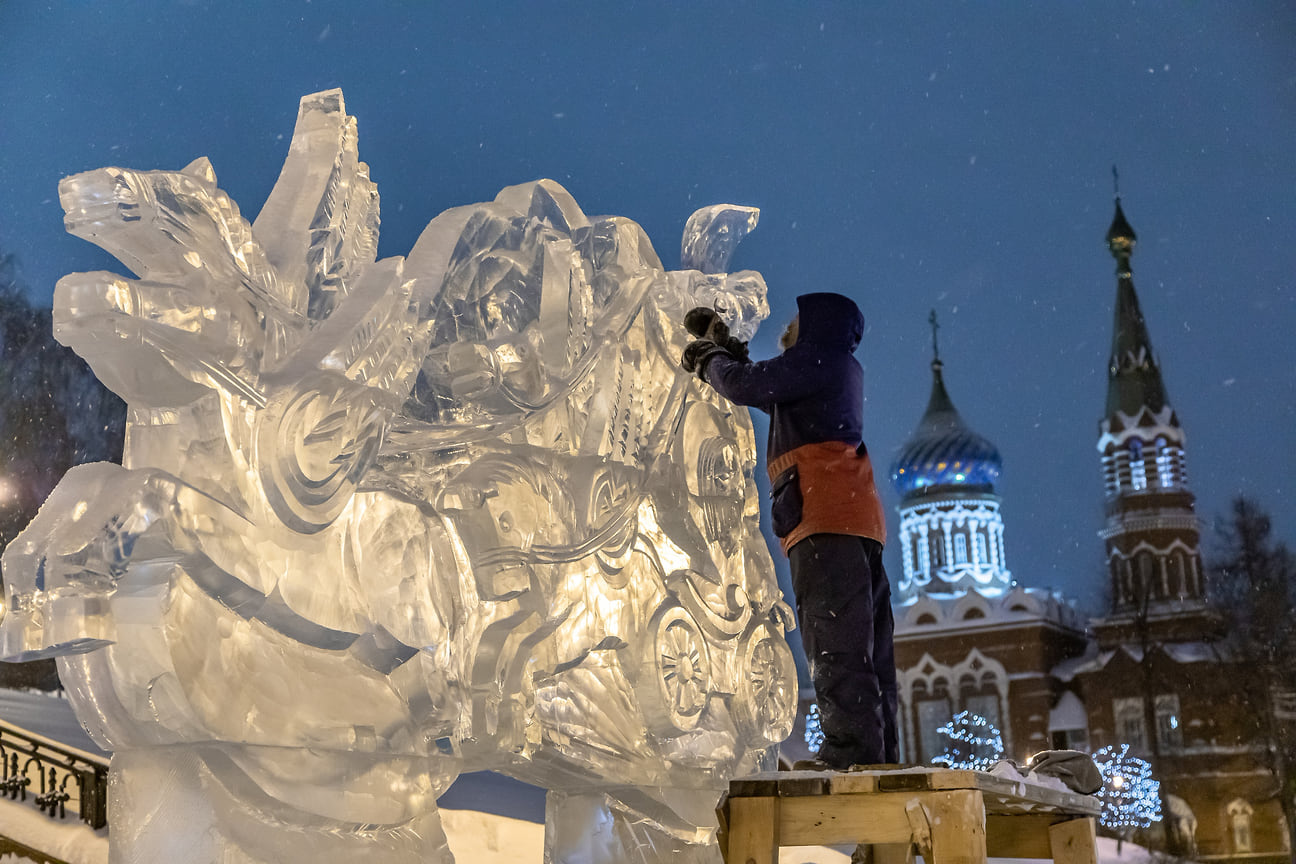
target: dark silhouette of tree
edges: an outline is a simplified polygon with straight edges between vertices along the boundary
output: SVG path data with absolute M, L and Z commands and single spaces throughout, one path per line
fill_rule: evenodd
M 7 546 L 28 523 L 65 472 L 74 465 L 90 461 L 120 461 L 125 422 L 125 404 L 100 384 L 84 361 L 53 338 L 51 311 L 33 307 L 18 280 L 13 255 L 0 256 L 0 546 Z M 0 686 L 58 686 L 51 663 L 0 665 Z
M 1150 762 L 1130 757 L 1130 765 L 1142 770 L 1136 763 L 1146 767 L 1146 778 L 1165 776 L 1161 738 L 1156 709 L 1156 696 L 1163 684 L 1155 673 L 1155 661 L 1162 651 L 1162 643 L 1154 638 L 1151 625 L 1151 600 L 1153 589 L 1148 574 L 1141 571 L 1134 575 L 1137 605 L 1134 620 L 1135 632 L 1139 651 L 1140 687 L 1144 718 L 1144 734 Z M 1137 827 L 1146 827 L 1153 821 L 1160 821 L 1171 812 L 1168 798 L 1170 791 L 1160 781 L 1151 781 L 1150 785 L 1139 787 L 1136 798 L 1141 801 L 1148 795 L 1155 795 L 1157 802 L 1155 818 Z M 1167 820 L 1164 824 L 1164 851 L 1173 858 L 1179 858 L 1186 850 L 1181 848 L 1180 835 Z M 1117 761 L 1124 765 L 1125 754 L 1122 750 Z M 1125 794 L 1134 791 L 1122 782 Z
M 1270 517 L 1256 502 L 1242 495 L 1233 501 L 1227 517 L 1219 525 L 1219 555 L 1210 568 L 1214 595 L 1228 623 L 1231 649 L 1248 674 L 1236 676 L 1236 685 L 1253 713 L 1250 717 L 1257 738 L 1266 742 L 1267 766 L 1275 781 L 1291 838 L 1296 849 L 1296 778 L 1292 777 L 1296 761 L 1296 658 L 1291 654 L 1296 647 L 1296 560 L 1285 545 L 1273 539 Z

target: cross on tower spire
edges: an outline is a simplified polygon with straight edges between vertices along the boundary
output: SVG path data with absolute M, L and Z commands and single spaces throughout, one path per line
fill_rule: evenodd
M 938 332 L 939 326 L 935 309 L 932 308 L 928 320 L 932 330 L 933 352 L 933 364 L 938 366 L 941 362 L 939 357 L 938 338 Z

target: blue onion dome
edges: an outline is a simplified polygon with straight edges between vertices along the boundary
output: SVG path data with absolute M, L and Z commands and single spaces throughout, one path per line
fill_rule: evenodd
M 992 492 L 1001 471 L 1002 463 L 998 450 L 991 442 L 974 432 L 965 424 L 946 391 L 941 372 L 943 364 L 938 358 L 932 363 L 933 385 L 929 404 L 915 432 L 903 446 L 892 467 L 891 478 L 895 490 L 904 498 L 941 490 L 959 489 Z

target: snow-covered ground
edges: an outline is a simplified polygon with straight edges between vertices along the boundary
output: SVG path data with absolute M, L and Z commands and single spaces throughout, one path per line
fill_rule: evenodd
M 441 800 L 443 825 L 457 860 L 466 864 L 539 864 L 543 861 L 544 791 L 505 777 L 484 772 L 464 775 Z M 60 821 L 52 820 L 31 805 L 0 798 L 0 833 L 73 864 L 107 864 L 108 844 L 107 831 L 94 831 L 73 817 Z M 85 734 L 66 700 L 42 694 L 0 690 L 0 719 L 89 753 L 102 753 Z M 782 850 L 781 864 L 849 864 L 849 847 L 793 847 Z M 1116 840 L 1098 838 L 1098 864 L 1148 864 L 1152 860 L 1146 850 L 1129 843 L 1122 844 L 1118 855 Z M 0 864 L 22 864 L 30 859 L 0 855 Z M 1006 864 L 1009 859 L 990 859 Z
M 446 809 L 442 811 L 443 825 L 457 860 L 466 864 L 542 864 L 544 824 L 479 811 Z M 0 804 L 0 832 L 32 847 L 46 851 L 73 864 L 105 864 L 108 860 L 108 843 L 106 835 L 74 821 L 59 823 L 53 822 L 30 806 L 4 800 Z M 781 864 L 848 864 L 850 849 L 846 847 L 792 847 L 782 850 Z M 1145 849 L 1126 842 L 1118 855 L 1116 841 L 1108 838 L 1098 838 L 1098 864 L 1150 864 L 1153 860 Z M 21 864 L 30 860 L 5 856 L 0 858 L 0 864 Z M 1010 864 L 1009 859 L 990 859 L 992 864 Z
M 108 842 L 106 830 L 95 831 L 72 815 L 64 820 L 52 820 L 29 803 L 0 799 L 0 833 L 27 846 L 73 864 L 108 864 Z M 1 857 L 0 862 L 30 860 L 25 858 Z
M 107 758 L 108 754 L 101 750 L 85 732 L 67 700 L 59 696 L 38 692 L 9 690 L 0 688 L 0 720 L 33 732 L 79 750 Z
M 780 864 L 849 864 L 851 848 L 846 847 L 796 847 L 783 849 L 780 858 Z M 1150 864 L 1155 860 L 1145 848 L 1129 843 L 1122 843 L 1119 854 L 1117 850 L 1117 840 L 1100 836 L 1097 840 L 1097 854 L 1098 864 Z M 987 864 L 1011 864 L 1031 859 L 1009 859 L 989 858 Z M 920 856 L 916 861 L 923 861 Z

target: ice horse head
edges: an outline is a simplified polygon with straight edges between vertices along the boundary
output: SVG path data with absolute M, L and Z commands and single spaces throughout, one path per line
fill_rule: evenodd
M 758 525 L 753 433 L 748 418 L 678 369 L 684 311 L 702 304 L 722 309 L 733 331 L 748 336 L 768 313 L 760 274 L 723 272 L 734 244 L 755 224 L 755 210 L 725 206 L 698 211 L 685 236 L 685 270 L 666 272 L 641 227 L 624 217 L 588 217 L 563 187 L 547 180 L 506 188 L 491 202 L 450 209 L 432 220 L 406 258 L 376 258 L 380 203 L 339 90 L 304 97 L 288 157 L 276 186 L 253 224 L 221 190 L 205 158 L 176 173 L 107 168 L 67 178 L 59 187 L 68 230 L 114 253 L 138 278 L 103 272 L 68 275 L 55 290 L 55 330 L 130 407 L 123 464 L 74 467 L 2 559 L 7 601 L 0 646 L 10 659 L 53 656 L 80 720 L 112 752 L 113 861 L 354 861 L 359 854 L 391 862 L 450 861 L 435 802 L 461 770 L 493 769 L 548 788 L 547 861 L 716 861 L 713 804 L 729 775 L 767 766 L 794 718 L 796 679 L 784 632 L 791 626 Z

